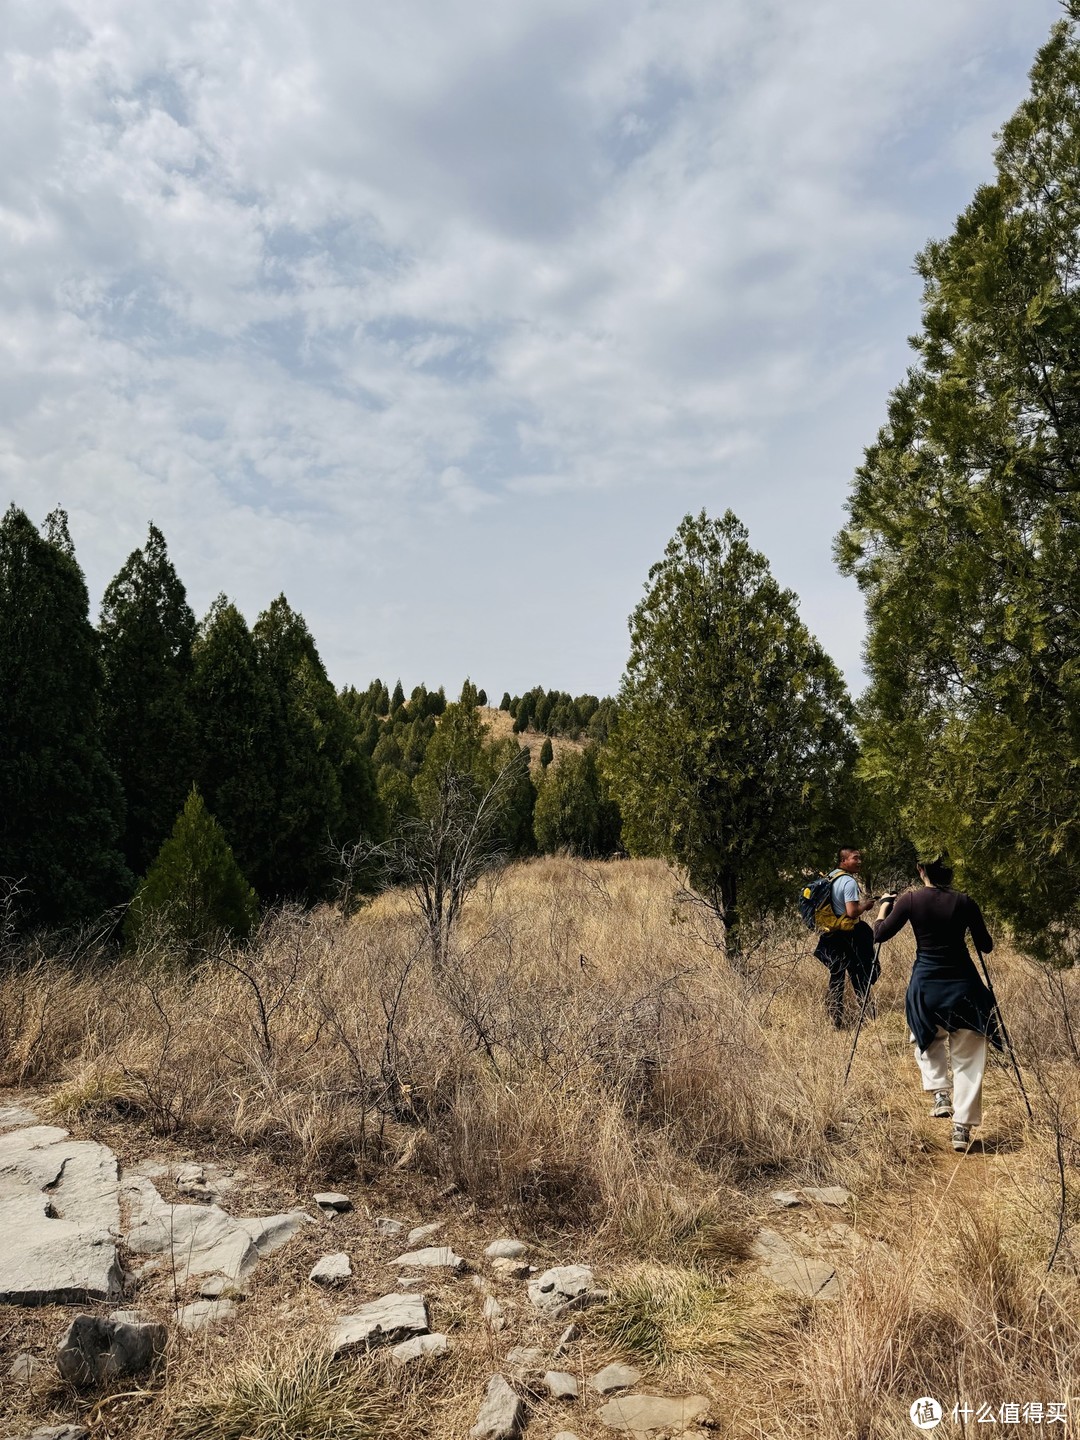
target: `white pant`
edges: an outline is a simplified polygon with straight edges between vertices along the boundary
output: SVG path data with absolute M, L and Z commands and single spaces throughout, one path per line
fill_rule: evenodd
M 936 1037 L 925 1051 L 915 1050 L 915 1056 L 921 1072 L 924 1091 L 950 1090 L 949 1066 L 950 1058 L 952 1069 L 953 1119 L 957 1123 L 970 1126 L 980 1125 L 982 1118 L 982 1087 L 987 1058 L 987 1040 L 983 1034 L 962 1028 L 950 1034 L 939 1025 Z

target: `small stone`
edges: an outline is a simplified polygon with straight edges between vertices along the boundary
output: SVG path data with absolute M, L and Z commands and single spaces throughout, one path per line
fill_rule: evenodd
M 374 1223 L 374 1228 L 377 1234 L 385 1238 L 393 1239 L 401 1235 L 406 1228 L 403 1222 L 387 1217 L 378 1217 Z
M 590 1377 L 587 1383 L 590 1389 L 600 1394 L 610 1394 L 622 1389 L 630 1389 L 641 1380 L 641 1372 L 632 1367 L 617 1363 L 612 1363 Z
M 348 1255 L 342 1251 L 322 1257 L 315 1265 L 309 1275 L 309 1280 L 313 1283 L 330 1288 L 344 1285 L 353 1275 Z
M 413 1334 L 427 1333 L 429 1328 L 424 1295 L 410 1294 L 390 1294 L 362 1306 L 356 1313 L 340 1318 L 333 1339 L 333 1351 L 335 1355 L 354 1348 L 399 1341 Z
M 402 1265 L 426 1268 L 446 1268 L 456 1271 L 464 1269 L 465 1261 L 448 1246 L 441 1247 L 428 1247 L 406 1253 L 391 1261 L 392 1265 Z
M 444 1355 L 448 1348 L 447 1336 L 441 1333 L 432 1333 L 418 1336 L 395 1345 L 390 1352 L 392 1361 L 399 1368 L 429 1357 Z
M 397 1282 L 398 1288 L 403 1291 L 407 1291 L 414 1290 L 425 1283 L 425 1278 L 421 1276 L 399 1276 Z
M 506 1324 L 505 1314 L 498 1300 L 493 1296 L 487 1296 L 484 1301 L 483 1310 L 484 1317 L 492 1331 L 497 1333 L 504 1329 Z
M 528 1296 L 534 1307 L 553 1316 L 558 1316 L 570 1310 L 581 1308 L 599 1298 L 604 1293 L 593 1291 L 593 1273 L 590 1267 L 582 1265 L 553 1267 L 528 1283 Z
M 801 1200 L 799 1194 L 793 1191 L 780 1190 L 771 1193 L 770 1197 L 775 1204 L 780 1208 L 793 1208 L 801 1205 Z
M 314 1200 L 317 1206 L 325 1213 L 346 1213 L 352 1210 L 353 1204 L 349 1197 L 339 1192 L 322 1192 L 314 1195 Z
M 504 1238 L 493 1241 L 485 1250 L 485 1256 L 492 1260 L 518 1260 L 527 1253 L 528 1247 L 522 1242 L 515 1239 Z
M 519 1433 L 524 1416 L 524 1404 L 502 1374 L 495 1374 L 489 1381 L 485 1397 L 478 1414 L 476 1423 L 470 1432 L 470 1440 L 512 1440 Z
M 710 1402 L 703 1396 L 671 1397 L 643 1395 L 619 1396 L 602 1405 L 597 1413 L 603 1424 L 609 1428 L 634 1434 L 656 1430 L 674 1431 L 677 1435 L 707 1415 Z
M 40 1363 L 37 1358 L 28 1352 L 21 1352 L 13 1360 L 8 1370 L 9 1378 L 19 1384 L 27 1384 L 31 1381 L 34 1371 L 40 1368 Z
M 518 1369 L 526 1369 L 539 1368 L 543 1361 L 543 1353 L 540 1349 L 531 1347 L 513 1347 L 508 1352 L 505 1359 L 507 1365 Z
M 178 1192 L 185 1197 L 203 1202 L 210 1202 L 214 1197 L 207 1179 L 204 1167 L 198 1164 L 189 1164 L 181 1167 L 176 1173 L 174 1177 Z
M 443 1229 L 445 1222 L 440 1221 L 426 1224 L 411 1230 L 408 1235 L 407 1242 L 410 1247 L 420 1245 Z
M 834 1185 L 823 1187 L 802 1187 L 802 1194 L 809 1199 L 825 1205 L 840 1208 L 844 1207 L 852 1201 L 852 1193 L 842 1186 Z
M 65 1425 L 58 1426 L 41 1426 L 34 1430 L 27 1440 L 90 1440 L 90 1431 L 81 1425 Z
M 511 1279 L 523 1279 L 528 1277 L 532 1270 L 531 1266 L 525 1261 L 502 1258 L 497 1258 L 491 1262 L 492 1271 L 499 1277 Z
M 165 1324 L 145 1321 L 133 1311 L 117 1311 L 107 1316 L 79 1315 L 74 1318 L 58 1344 L 57 1363 L 62 1378 L 77 1387 L 101 1386 L 121 1377 L 138 1374 L 150 1368 L 164 1350 L 168 1338 Z
M 579 1384 L 577 1378 L 569 1372 L 551 1370 L 544 1374 L 543 1383 L 552 1399 L 573 1401 L 579 1397 Z
M 208 1278 L 200 1284 L 199 1294 L 202 1299 L 217 1299 L 226 1297 L 236 1300 L 241 1300 L 245 1298 L 244 1293 L 235 1283 L 224 1276 L 217 1275 Z
M 575 1324 L 571 1324 L 564 1331 L 554 1349 L 553 1353 L 556 1358 L 565 1353 L 573 1343 L 579 1339 L 581 1329 Z
M 212 1328 L 228 1319 L 233 1313 L 236 1307 L 233 1300 L 225 1298 L 199 1299 L 186 1305 L 179 1311 L 178 1322 L 181 1328 L 189 1332 L 197 1332 Z

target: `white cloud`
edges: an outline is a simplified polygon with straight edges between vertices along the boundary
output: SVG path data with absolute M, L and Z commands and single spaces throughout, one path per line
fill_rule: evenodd
M 857 670 L 860 627 L 852 590 L 833 575 L 828 553 L 850 474 L 900 371 L 917 298 L 910 257 L 929 234 L 942 232 L 990 168 L 990 135 L 1024 92 L 1026 67 L 1058 9 L 1052 0 L 1017 7 L 1008 0 L 885 0 L 871 8 L 853 1 L 521 0 L 511 7 L 428 0 L 362 8 L 281 0 L 124 4 L 117 0 L 11 0 L 0 37 L 0 458 L 12 497 L 35 515 L 67 503 L 80 555 L 98 592 L 153 517 L 163 528 L 197 605 L 225 588 L 252 612 L 283 587 L 308 619 L 338 680 L 399 673 L 434 683 L 487 669 L 488 689 L 533 684 L 538 657 L 567 666 L 544 683 L 610 689 L 626 655 L 621 619 L 683 510 L 734 506 L 841 662 Z M 467 561 L 507 600 L 472 612 L 459 573 Z M 546 639 L 522 640 L 522 617 L 544 589 Z M 603 555 L 611 581 L 598 601 L 587 557 Z M 451 593 L 473 619 L 439 629 Z

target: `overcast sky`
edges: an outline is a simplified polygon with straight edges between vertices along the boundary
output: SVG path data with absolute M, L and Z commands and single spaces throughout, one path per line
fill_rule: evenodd
M 626 620 L 665 544 L 686 511 L 734 509 L 856 689 L 861 683 L 862 606 L 856 587 L 835 574 L 830 551 L 853 470 L 881 422 L 919 316 L 912 256 L 928 237 L 945 233 L 992 167 L 993 133 L 1026 93 L 1030 61 L 1060 11 L 1048 0 L 536 0 L 212 0 L 7 0 L 0 8 L 0 490 L 37 520 L 64 505 L 96 610 L 105 583 L 157 522 L 199 615 L 222 589 L 253 619 L 280 590 L 306 616 L 335 682 L 444 683 L 455 695 L 465 674 L 497 696 L 535 684 L 603 694 L 615 689 L 628 652 Z

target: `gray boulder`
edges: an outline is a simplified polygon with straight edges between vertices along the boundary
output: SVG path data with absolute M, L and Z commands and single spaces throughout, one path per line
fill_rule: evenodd
M 385 1238 L 394 1239 L 401 1235 L 406 1228 L 403 1222 L 387 1217 L 379 1217 L 374 1222 L 374 1228 L 377 1234 Z
M 390 1352 L 392 1361 L 395 1366 L 402 1367 L 433 1357 L 441 1356 L 447 1352 L 448 1344 L 446 1334 L 432 1333 L 418 1336 L 395 1345 Z
M 353 1204 L 349 1197 L 339 1192 L 322 1192 L 314 1195 L 315 1204 L 325 1213 L 331 1214 L 340 1213 L 346 1213 L 352 1210 Z
M 470 1440 L 511 1440 L 519 1434 L 524 1418 L 524 1404 L 502 1374 L 495 1374 L 489 1381 L 485 1397 L 477 1416 L 477 1420 L 470 1432 Z
M 344 1251 L 322 1257 L 311 1270 L 309 1277 L 311 1282 L 329 1288 L 337 1287 L 345 1284 L 353 1275 L 348 1255 Z
M 569 1372 L 551 1370 L 546 1372 L 543 1378 L 543 1385 L 552 1399 L 568 1401 L 576 1400 L 579 1396 L 579 1383 L 576 1376 Z
M 448 1246 L 428 1247 L 406 1253 L 391 1261 L 391 1265 L 423 1268 L 445 1268 L 457 1271 L 464 1269 L 465 1261 Z
M 611 1363 L 589 1378 L 588 1385 L 590 1389 L 600 1394 L 610 1394 L 622 1389 L 630 1389 L 642 1379 L 641 1372 L 630 1366 L 617 1363 Z
M 670 1397 L 643 1395 L 620 1396 L 601 1406 L 597 1413 L 603 1424 L 611 1429 L 637 1434 L 660 1430 L 678 1433 L 686 1430 L 708 1414 L 710 1403 L 704 1396 Z
M 494 1241 L 485 1248 L 485 1256 L 490 1259 L 518 1260 L 526 1254 L 528 1249 L 527 1245 L 517 1239 L 503 1238 Z
M 197 1332 L 210 1329 L 230 1318 L 236 1308 L 234 1300 L 226 1298 L 200 1299 L 183 1306 L 179 1312 L 178 1321 L 181 1328 L 189 1332 Z
M 597 1300 L 607 1298 L 606 1292 L 593 1290 L 593 1273 L 590 1267 L 582 1265 L 553 1267 L 528 1283 L 529 1300 L 535 1308 L 554 1317 L 585 1306 Z
M 369 1348 L 379 1344 L 391 1343 L 429 1332 L 425 1296 L 411 1293 L 388 1295 L 364 1305 L 355 1313 L 340 1319 L 333 1338 L 332 1347 L 335 1355 L 357 1348 Z
M 163 1352 L 167 1341 L 167 1330 L 164 1324 L 143 1320 L 135 1311 L 117 1311 L 108 1316 L 78 1315 L 71 1323 L 57 1346 L 57 1363 L 62 1378 L 77 1388 L 100 1387 L 126 1376 L 138 1375 L 149 1369 Z

